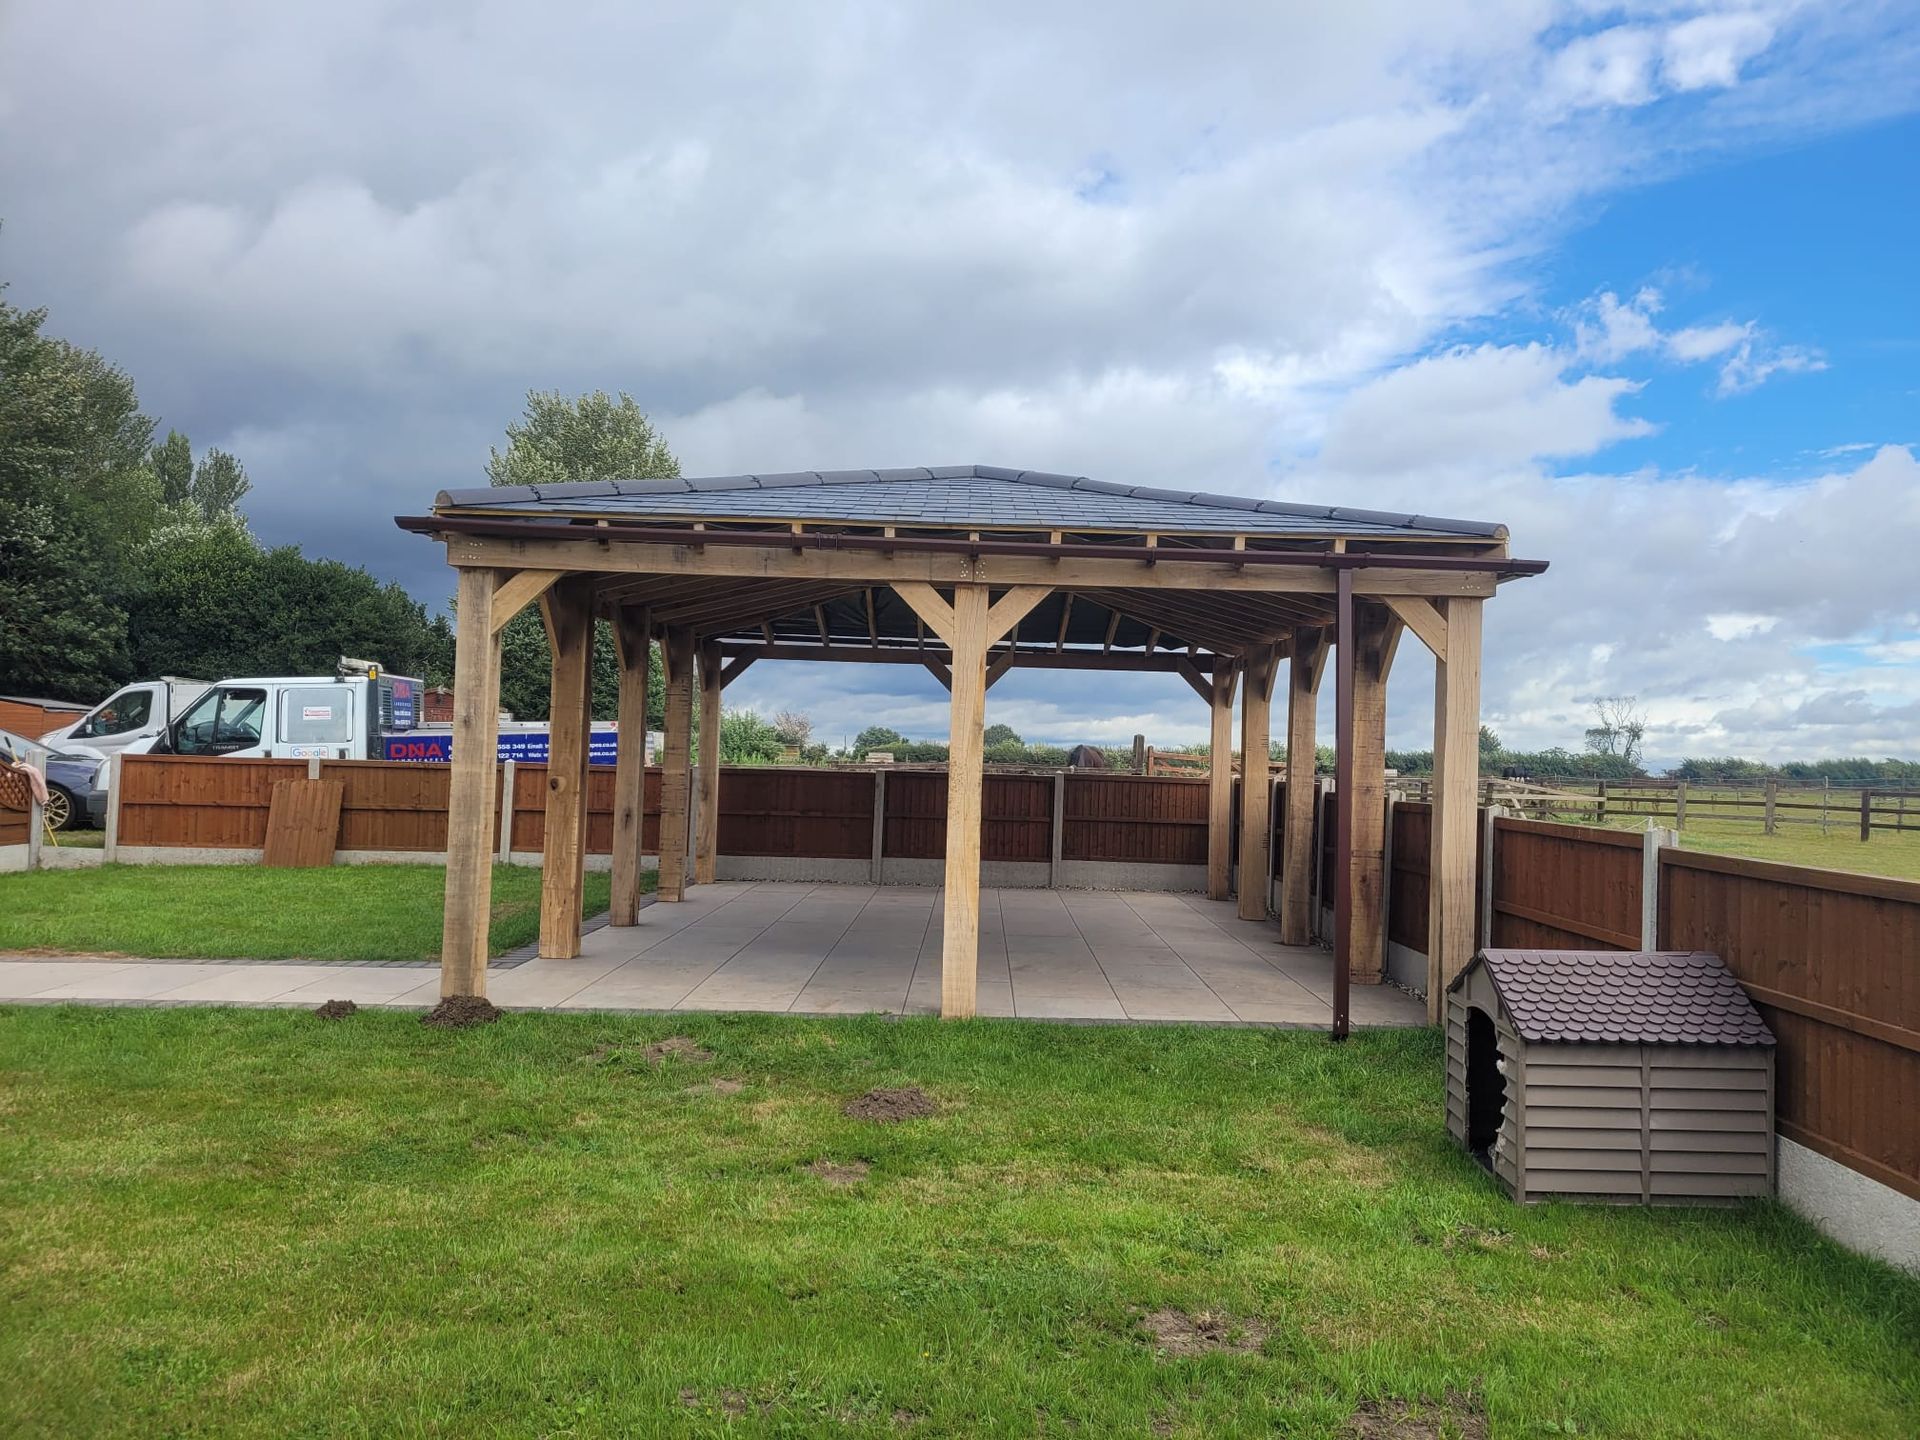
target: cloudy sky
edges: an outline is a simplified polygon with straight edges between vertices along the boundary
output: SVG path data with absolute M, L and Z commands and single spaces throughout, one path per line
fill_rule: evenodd
M 0 4 L 0 280 L 133 372 L 150 413 L 246 460 L 258 534 L 371 566 L 437 606 L 451 587 L 436 548 L 391 526 L 445 485 L 472 484 L 528 387 L 629 389 L 660 423 L 688 473 L 973 462 L 1506 522 L 1517 553 L 1554 563 L 1489 606 L 1486 715 L 1511 745 L 1577 744 L 1594 695 L 1638 694 L 1651 720 L 1649 755 L 1920 755 L 1920 62 L 1920 19 L 1913 4 L 1348 3 L 1338 6 L 609 4 Z M 989 711 L 1034 739 L 1199 739 L 1206 718 L 1181 681 L 1012 673 Z M 942 736 L 944 693 L 891 667 L 756 666 L 728 699 L 809 708 L 832 738 L 875 721 Z M 1429 743 L 1431 665 L 1411 646 L 1393 675 L 1392 743 Z

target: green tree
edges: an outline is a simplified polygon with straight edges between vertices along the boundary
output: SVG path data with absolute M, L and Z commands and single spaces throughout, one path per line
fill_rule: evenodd
M 93 352 L 41 334 L 45 311 L 24 311 L 0 300 L 0 537 L 0 672 L 11 689 L 63 699 L 92 700 L 127 677 L 127 631 L 123 604 L 135 558 L 162 513 L 160 487 L 146 461 L 154 426 L 141 412 L 131 379 Z
M 507 427 L 507 448 L 492 450 L 487 472 L 492 485 L 533 485 L 614 479 L 675 477 L 680 474 L 678 460 L 630 395 L 622 391 L 617 400 L 600 390 L 569 400 L 559 392 L 529 391 L 523 419 Z
M 159 485 L 162 502 L 170 508 L 183 506 L 190 498 L 194 473 L 191 446 L 187 436 L 171 428 L 165 440 L 151 446 L 149 464 Z
M 508 424 L 506 449 L 492 449 L 487 472 L 493 485 L 548 484 L 618 478 L 672 478 L 680 473 L 677 459 L 631 397 L 622 391 L 617 401 L 598 390 L 571 401 L 558 392 L 529 391 L 522 420 Z M 551 650 L 537 606 L 529 606 L 502 630 L 501 705 L 522 720 L 550 719 Z M 610 624 L 597 620 L 594 628 L 592 717 L 611 720 L 617 714 L 618 662 Z M 664 724 L 664 678 L 656 645 L 649 656 L 648 723 L 651 729 Z
M 889 727 L 874 725 L 865 728 L 855 737 L 852 748 L 856 757 L 862 757 L 871 749 L 896 750 L 907 743 L 904 736 Z
M 722 712 L 720 734 L 722 763 L 729 765 L 763 765 L 776 763 L 781 759 L 786 743 L 775 727 L 752 711 L 727 709 Z
M 983 736 L 983 746 L 988 747 L 1011 745 L 1018 746 L 1024 743 L 1018 733 L 1010 726 L 1003 723 L 997 723 L 985 728 Z
M 242 464 L 232 454 L 211 447 L 193 471 L 190 498 L 201 519 L 208 523 L 240 519 L 239 502 L 251 489 L 251 483 Z

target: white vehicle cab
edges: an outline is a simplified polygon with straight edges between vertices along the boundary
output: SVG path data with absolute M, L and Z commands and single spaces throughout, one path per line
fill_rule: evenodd
M 118 751 L 140 748 L 160 735 L 210 688 L 209 682 L 165 675 L 157 680 L 126 685 L 73 723 L 42 735 L 41 742 L 63 751 L 103 759 Z
M 376 665 L 343 659 L 334 676 L 234 678 L 215 683 L 150 745 L 150 753 L 210 756 L 346 759 L 379 758 L 384 733 L 414 727 L 421 681 L 382 674 Z

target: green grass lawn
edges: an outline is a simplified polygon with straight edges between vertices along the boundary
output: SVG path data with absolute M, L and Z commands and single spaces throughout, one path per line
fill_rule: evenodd
M 0 879 L 0 952 L 37 951 L 193 958 L 298 958 L 340 960 L 417 960 L 438 958 L 445 873 L 438 865 L 398 864 L 274 870 L 255 866 L 116 866 L 13 874 Z M 489 950 L 495 955 L 532 941 L 537 935 L 540 871 L 529 867 L 495 866 Z M 598 915 L 609 903 L 609 876 L 591 871 L 585 878 L 585 913 Z M 651 889 L 652 871 L 642 878 Z
M 408 1015 L 368 1012 L 331 1025 L 300 1011 L 0 1009 L 0 1432 L 10 1436 L 1291 1435 L 1434 1435 L 1437 1429 L 1343 1431 L 1358 1410 L 1382 1426 L 1422 1396 L 1452 1434 L 1895 1438 L 1920 1431 L 1920 1283 L 1839 1251 L 1778 1207 L 1671 1210 L 1510 1205 L 1443 1134 L 1439 1037 L 1431 1032 L 1362 1034 L 1343 1047 L 1302 1032 L 730 1017 L 510 1016 L 486 1030 L 433 1032 Z M 842 1115 L 847 1098 L 887 1085 L 922 1085 L 940 1106 L 935 1116 L 887 1126 Z M 1221 1350 L 1164 1354 L 1148 1327 L 1199 1315 Z M 712 1050 L 711 1060 L 646 1062 L 643 1046 L 679 1030 Z M 837 1185 L 810 1169 L 821 1160 L 864 1175 Z

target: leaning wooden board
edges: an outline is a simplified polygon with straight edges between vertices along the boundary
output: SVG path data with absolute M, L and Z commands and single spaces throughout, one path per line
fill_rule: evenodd
M 331 865 L 336 847 L 345 783 L 328 779 L 289 779 L 274 782 L 262 864 L 272 867 L 310 867 Z

